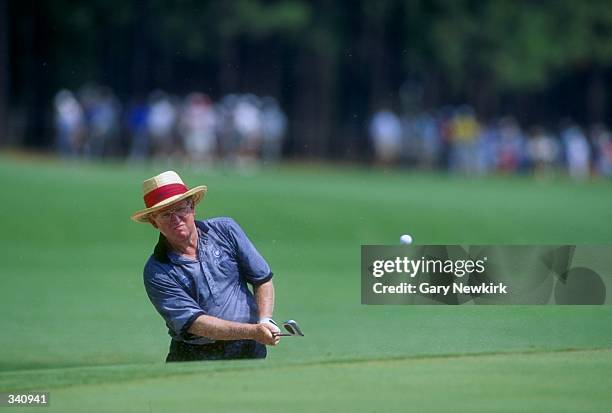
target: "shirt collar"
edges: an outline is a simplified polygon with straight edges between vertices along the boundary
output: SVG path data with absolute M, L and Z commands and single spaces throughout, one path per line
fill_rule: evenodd
M 198 228 L 205 234 L 207 234 L 209 230 L 209 228 L 208 224 L 204 221 L 200 221 L 196 220 L 195 223 L 197 228 Z

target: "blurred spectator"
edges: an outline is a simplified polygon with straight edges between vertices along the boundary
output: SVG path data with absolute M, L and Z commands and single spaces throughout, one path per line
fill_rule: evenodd
M 234 124 L 235 129 L 238 134 L 239 146 L 239 161 L 242 163 L 252 163 L 257 157 L 260 151 L 262 140 L 262 128 L 260 115 L 258 98 L 253 95 L 244 95 L 239 97 L 233 110 L 233 116 L 232 120 Z
M 402 131 L 400 121 L 396 114 L 388 110 L 381 110 L 373 116 L 370 125 L 370 135 L 374 147 L 376 160 L 381 164 L 388 165 L 396 163 L 400 152 Z
M 150 147 L 148 131 L 148 124 L 149 108 L 146 102 L 141 99 L 136 99 L 129 107 L 126 114 L 125 121 L 126 126 L 129 136 L 129 159 L 133 161 L 142 161 L 148 159 L 150 152 Z
M 511 117 L 501 119 L 499 129 L 498 164 L 498 170 L 508 173 L 517 172 L 521 166 L 525 157 L 525 139 L 521 129 L 517 121 Z
M 468 106 L 462 106 L 456 112 L 450 124 L 452 149 L 451 154 L 451 167 L 456 170 L 469 173 L 475 172 L 478 166 L 477 147 L 477 142 L 480 131 L 480 126 L 477 120 L 473 109 Z
M 85 151 L 86 156 L 100 159 L 106 156 L 113 155 L 118 155 L 120 143 L 119 134 L 119 129 L 120 105 L 113 93 L 109 88 L 103 88 L 93 85 L 83 87 L 80 93 L 85 111 L 87 122 L 87 135 Z
M 563 126 L 561 133 L 561 137 L 565 145 L 565 154 L 569 175 L 576 180 L 584 180 L 588 178 L 590 171 L 590 149 L 589 144 L 581 128 L 570 122 Z
M 54 100 L 55 117 L 56 137 L 56 143 L 57 149 L 61 156 L 70 157 L 79 154 L 82 150 L 85 131 L 85 120 L 82 108 L 78 101 L 70 91 L 64 89 L 57 93 Z
M 557 165 L 560 152 L 559 144 L 555 138 L 548 133 L 544 128 L 537 126 L 532 128 L 527 146 L 528 154 L 530 162 L 534 170 L 535 176 L 544 177 L 550 175 L 551 173 Z
M 225 96 L 217 106 L 216 111 L 217 126 L 216 131 L 218 141 L 219 157 L 229 164 L 233 164 L 236 160 L 235 158 L 237 154 L 240 143 L 240 138 L 233 121 L 234 109 L 238 99 L 237 95 L 231 94 Z
M 490 173 L 496 170 L 498 163 L 499 142 L 500 136 L 496 120 L 488 124 L 481 127 L 481 131 L 479 137 L 477 154 L 478 160 L 478 164 L 477 169 L 480 174 L 485 174 Z
M 273 97 L 265 97 L 262 99 L 261 116 L 262 146 L 261 158 L 265 162 L 276 162 L 280 160 L 282 152 L 282 146 L 287 127 L 287 119 L 276 101 Z
M 217 147 L 217 141 L 215 133 L 216 124 L 215 113 L 211 100 L 207 95 L 200 93 L 193 93 L 187 96 L 181 115 L 179 127 L 179 131 L 182 137 L 188 160 L 195 164 L 213 162 Z
M 168 158 L 175 154 L 180 149 L 176 147 L 174 138 L 175 124 L 177 116 L 177 111 L 174 104 L 169 97 L 163 91 L 155 91 L 150 95 L 149 109 L 149 113 L 147 117 L 147 125 L 153 158 Z
M 440 137 L 441 147 L 439 162 L 440 167 L 445 170 L 450 169 L 452 148 L 453 132 L 452 124 L 453 118 L 453 108 L 446 106 L 440 109 L 438 113 L 438 128 Z
M 408 112 L 399 117 L 401 130 L 400 147 L 398 156 L 402 163 L 409 165 L 418 165 L 421 154 L 420 142 L 418 136 L 417 114 L 412 112 Z
M 605 177 L 612 177 L 612 134 L 606 126 L 602 124 L 597 124 L 592 127 L 591 137 L 595 150 L 597 156 L 595 158 L 595 169 L 598 174 Z
M 419 143 L 420 160 L 419 164 L 423 167 L 430 169 L 437 167 L 442 145 L 441 138 L 435 118 L 427 112 L 422 112 L 416 119 L 416 133 Z

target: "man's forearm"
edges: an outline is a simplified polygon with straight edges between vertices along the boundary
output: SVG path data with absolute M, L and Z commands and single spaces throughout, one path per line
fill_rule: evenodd
M 272 280 L 270 280 L 265 283 L 254 287 L 254 295 L 256 303 L 258 307 L 259 317 L 260 318 L 272 317 L 273 313 L 275 296 L 274 295 L 274 288 Z
M 275 345 L 279 342 L 279 337 L 273 335 L 271 328 L 273 327 L 266 324 L 254 324 L 242 323 L 224 320 L 216 317 L 205 315 L 200 315 L 192 324 L 188 330 L 189 333 L 215 340 L 237 340 L 250 339 L 266 345 Z
M 224 320 L 216 317 L 205 315 L 201 315 L 194 321 L 188 330 L 189 333 L 215 340 L 229 340 L 252 339 L 255 337 L 255 325 Z

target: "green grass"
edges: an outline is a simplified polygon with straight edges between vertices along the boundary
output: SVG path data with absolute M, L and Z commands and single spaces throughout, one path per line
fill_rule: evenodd
M 52 389 L 52 411 L 113 411 L 164 411 L 199 405 L 223 411 L 281 411 L 292 393 L 300 402 L 295 411 L 353 410 L 358 411 L 504 411 L 602 411 L 612 397 L 601 389 L 609 375 L 612 353 L 601 349 L 612 348 L 612 312 L 609 307 L 477 306 L 360 306 L 360 244 L 395 244 L 400 234 L 410 232 L 419 244 L 447 243 L 460 244 L 612 244 L 612 184 L 605 182 L 578 184 L 563 180 L 541 183 L 525 178 L 504 177 L 473 179 L 349 168 L 290 166 L 264 169 L 247 175 L 224 169 L 197 171 L 178 168 L 189 185 L 205 183 L 210 189 L 198 212 L 200 217 L 224 215 L 235 217 L 268 260 L 276 274 L 277 318 L 297 318 L 307 336 L 302 339 L 286 338 L 278 348 L 271 349 L 266 362 L 230 362 L 163 365 L 168 343 L 163 322 L 149 303 L 142 285 L 142 267 L 157 238 L 153 228 L 131 222 L 128 215 L 141 208 L 140 181 L 166 168 L 55 162 L 2 156 L 0 160 L 0 185 L 4 189 L 0 209 L 0 308 L 2 312 L 0 343 L 0 390 Z
M 607 376 L 612 366 L 612 351 L 593 352 L 487 355 L 438 358 L 373 360 L 369 361 L 292 366 L 219 371 L 142 380 L 129 384 L 110 384 L 62 389 L 52 393 L 51 411 L 75 411 L 80 409 L 90 412 L 120 411 L 125 412 L 157 412 L 176 411 L 178 406 L 199 406 L 205 410 L 239 412 L 268 411 L 272 412 L 305 411 L 405 412 L 410 411 L 445 412 L 546 412 L 607 411 L 612 401 L 608 382 L 600 379 Z

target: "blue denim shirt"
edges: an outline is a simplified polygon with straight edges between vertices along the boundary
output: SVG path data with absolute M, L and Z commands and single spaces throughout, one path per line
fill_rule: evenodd
M 215 341 L 209 339 L 193 335 L 187 331 L 196 318 L 204 314 L 227 320 L 246 323 L 256 323 L 258 319 L 258 310 L 252 293 L 247 286 L 247 282 L 256 286 L 266 282 L 272 278 L 270 267 L 251 242 L 237 223 L 231 218 L 221 217 L 196 222 L 199 235 L 198 252 L 198 260 L 192 260 L 169 249 L 164 237 L 160 233 L 160 240 L 144 268 L 144 283 L 149 299 L 166 322 L 169 334 L 173 339 L 192 343 L 202 344 Z

